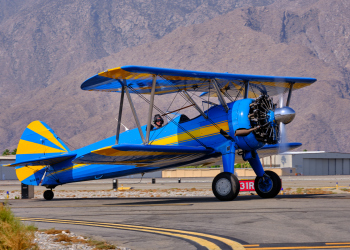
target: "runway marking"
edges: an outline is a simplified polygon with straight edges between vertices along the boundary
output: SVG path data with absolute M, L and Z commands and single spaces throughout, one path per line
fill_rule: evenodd
M 346 244 L 350 245 L 350 242 L 344 242 L 340 243 L 324 243 L 327 245 L 334 245 L 338 244 L 342 245 L 346 245 Z
M 48 206 L 39 206 L 41 207 L 33 206 L 11 206 L 11 208 L 52 208 L 67 208 L 86 207 L 134 207 L 153 206 L 191 206 L 194 204 L 185 203 L 183 204 L 149 204 L 137 205 L 139 204 L 131 205 L 124 205 L 120 204 L 114 205 L 88 205 L 70 206 L 54 206 L 56 207 Z
M 301 246 L 303 245 L 298 246 L 282 247 L 258 247 L 261 245 L 244 245 L 244 248 L 245 246 L 247 250 L 271 250 L 285 250 L 304 249 L 333 249 L 346 248 L 350 248 L 350 243 L 323 243 L 326 245 L 321 245 L 309 246 L 311 245 L 305 246 Z
M 324 188 L 328 189 L 332 188 L 336 188 L 336 186 L 332 186 L 334 187 L 317 187 L 321 189 Z M 347 188 L 350 186 L 338 186 L 338 188 Z
M 229 246 L 234 250 L 245 250 L 244 246 L 239 243 L 229 239 L 218 236 L 202 233 L 193 232 L 189 231 L 172 229 L 161 228 L 131 225 L 115 223 L 110 223 L 90 222 L 86 221 L 66 220 L 57 219 L 37 218 L 25 218 L 21 217 L 20 219 L 24 221 L 46 222 L 51 223 L 73 224 L 80 225 L 93 226 L 100 227 L 113 228 L 125 230 L 141 231 L 177 237 L 187 239 L 195 242 L 202 246 L 206 247 L 208 249 L 221 249 L 220 247 L 213 243 L 205 239 L 201 238 L 195 236 L 200 236 L 216 240 L 221 242 Z M 196 235 L 192 236 L 191 235 Z

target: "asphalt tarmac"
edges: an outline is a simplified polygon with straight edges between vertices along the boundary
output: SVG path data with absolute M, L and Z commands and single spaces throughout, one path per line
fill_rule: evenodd
M 212 197 L 129 198 L 57 199 L 46 201 L 42 199 L 22 200 L 9 200 L 10 205 L 15 214 L 26 221 L 32 221 L 40 228 L 68 229 L 79 234 L 100 237 L 119 246 L 124 246 L 133 249 L 278 249 L 350 249 L 350 194 L 333 194 L 331 195 L 280 195 L 272 199 L 262 199 L 255 195 L 243 195 L 230 202 L 221 202 Z M 303 182 L 298 179 L 283 180 L 284 184 L 297 182 L 298 187 L 310 186 L 331 185 L 336 181 L 330 177 L 321 177 L 326 179 L 304 177 Z M 154 184 L 144 183 L 144 187 L 158 185 L 163 189 L 172 187 L 176 182 Z M 189 182 L 180 184 L 197 188 L 210 184 L 207 182 Z M 339 184 L 348 185 L 349 177 L 338 177 Z M 82 183 L 80 185 L 90 185 Z

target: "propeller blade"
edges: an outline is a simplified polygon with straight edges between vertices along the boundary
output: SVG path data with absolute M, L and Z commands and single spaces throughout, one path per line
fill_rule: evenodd
M 286 134 L 286 130 L 285 123 L 281 122 L 279 122 L 279 154 L 283 153 L 289 150 L 287 138 Z M 279 105 L 282 110 L 283 106 L 283 93 L 280 97 L 279 101 Z
M 286 135 L 286 131 L 285 124 L 281 122 L 279 125 L 280 134 L 278 135 L 280 135 L 279 148 L 279 153 L 283 153 L 289 150 L 287 137 Z

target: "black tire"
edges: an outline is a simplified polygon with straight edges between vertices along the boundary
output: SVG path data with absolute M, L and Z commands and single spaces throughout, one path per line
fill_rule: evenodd
M 271 171 L 265 171 L 265 172 L 268 177 L 256 177 L 254 184 L 255 190 L 260 197 L 263 198 L 273 198 L 278 195 L 281 189 L 281 180 L 280 178 L 275 172 Z M 265 182 L 264 184 L 264 179 L 262 178 L 265 178 Z M 268 183 L 269 184 L 271 185 L 269 187 Z
M 46 200 L 52 200 L 54 196 L 54 194 L 52 190 L 46 190 L 43 195 Z
M 212 189 L 214 194 L 216 198 L 222 201 L 230 201 L 236 198 L 239 193 L 240 189 L 240 186 L 239 181 L 237 177 L 231 173 L 227 172 L 222 172 L 215 177 L 212 184 Z

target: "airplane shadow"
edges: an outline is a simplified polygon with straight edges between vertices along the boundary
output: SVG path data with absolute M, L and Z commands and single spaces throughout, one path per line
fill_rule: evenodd
M 177 204 L 190 205 L 198 203 L 210 203 L 229 202 L 252 201 L 259 201 L 265 202 L 268 200 L 280 200 L 307 199 L 350 199 L 350 194 L 305 194 L 301 195 L 280 195 L 270 199 L 263 199 L 256 195 L 245 195 L 239 196 L 233 201 L 220 201 L 214 197 L 148 197 L 130 197 L 124 198 L 115 197 L 101 198 L 97 197 L 93 198 L 57 198 L 50 201 L 46 201 L 43 199 L 39 199 L 35 201 L 41 202 L 43 201 L 53 203 L 51 202 L 58 203 L 64 201 L 98 201 L 98 204 L 106 206 L 112 206 L 119 205 L 117 206 L 144 205 L 175 205 Z

